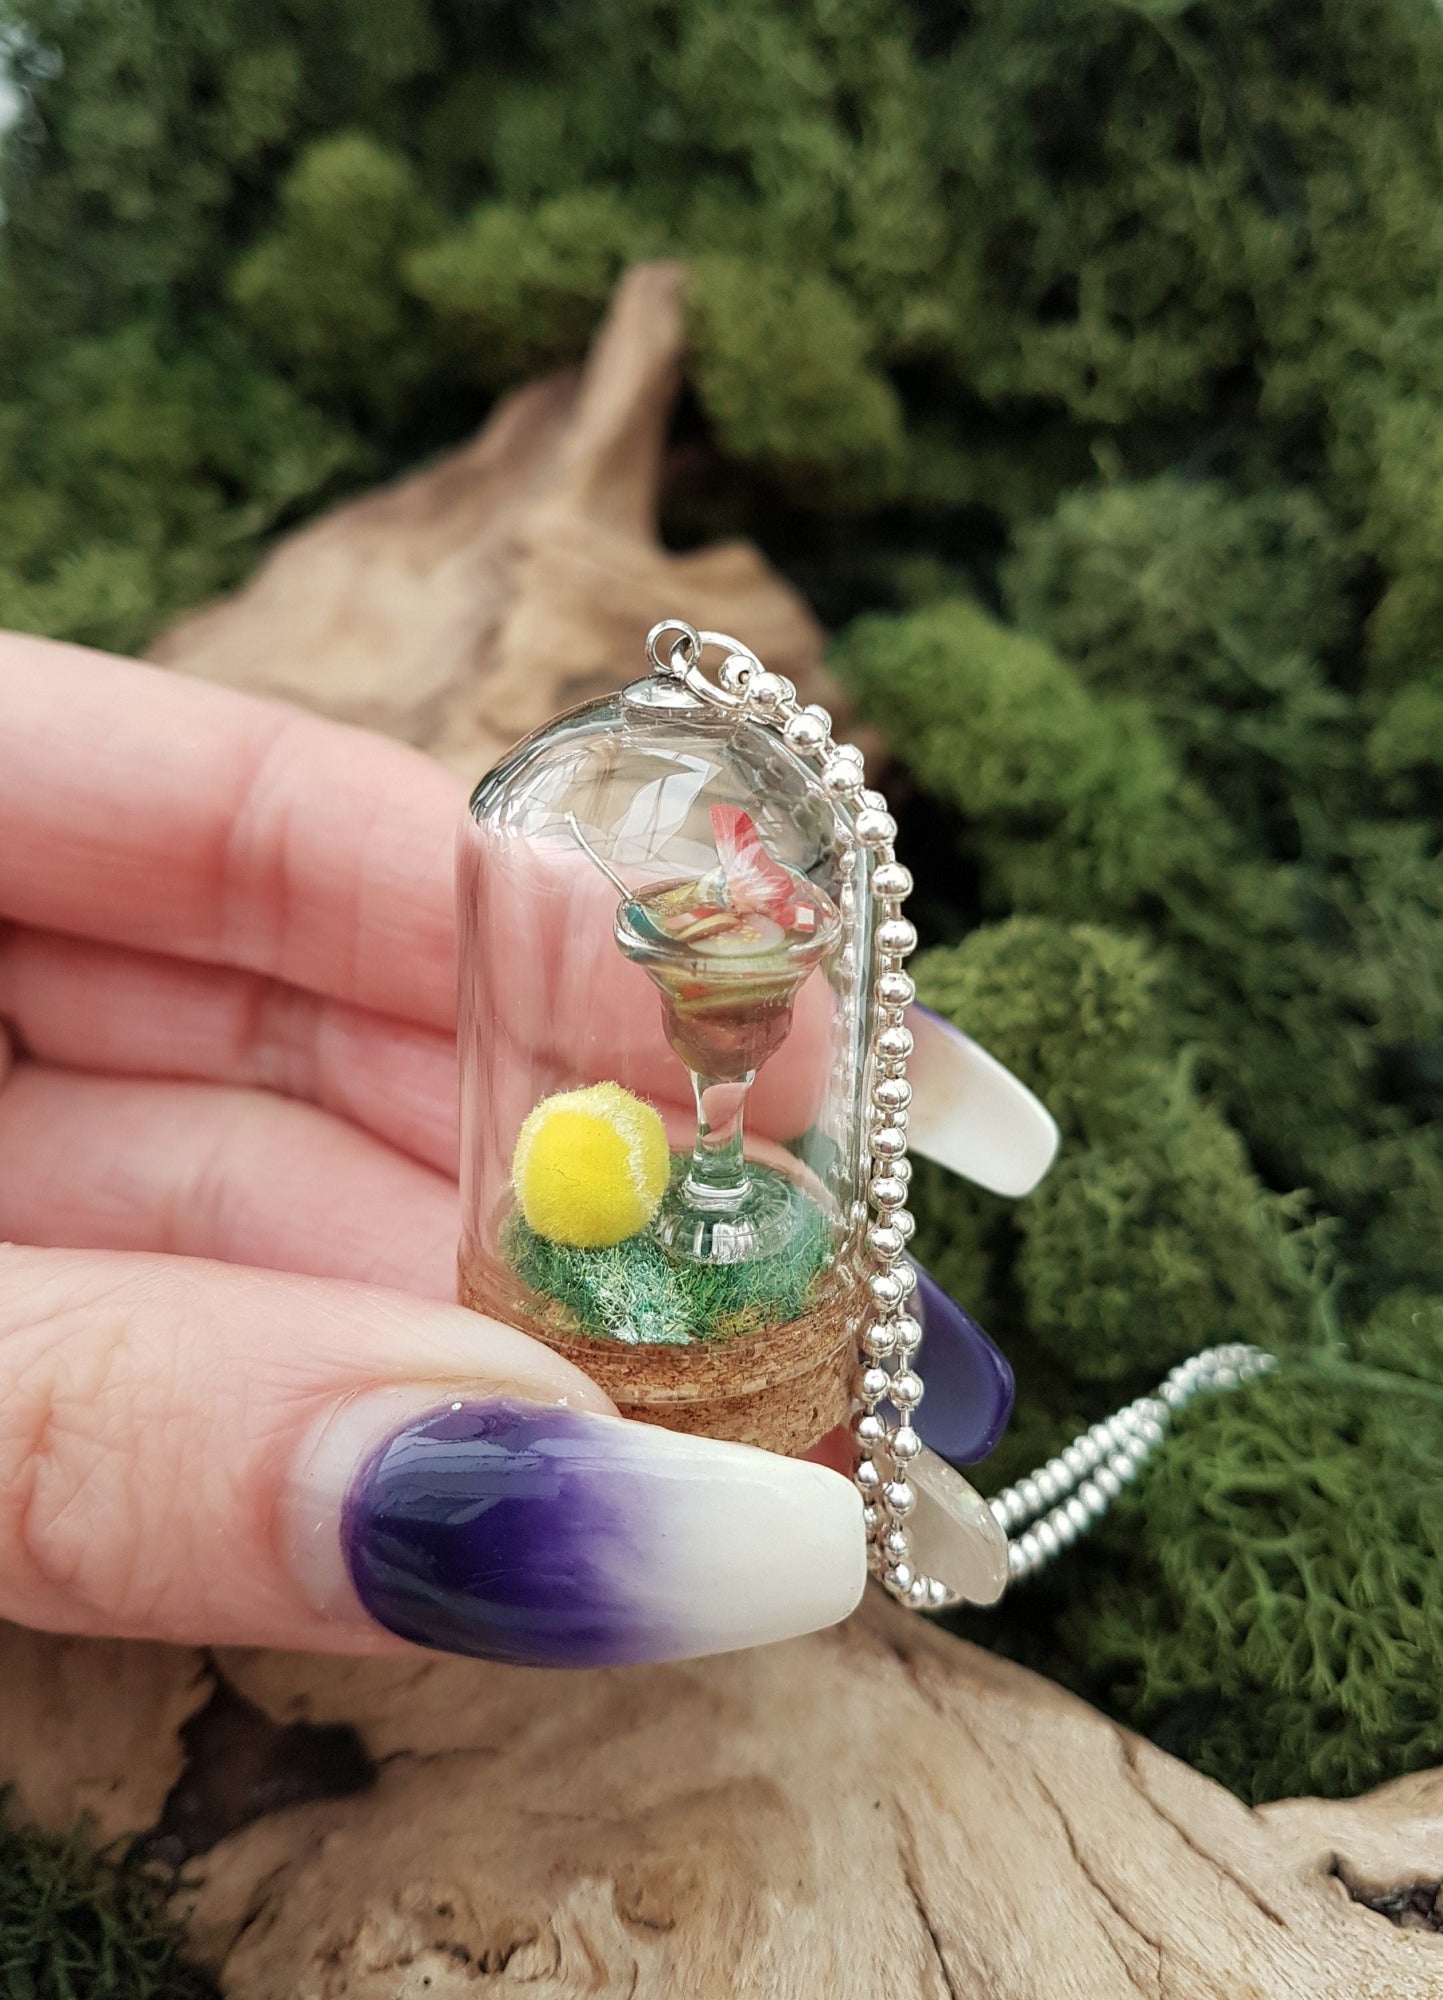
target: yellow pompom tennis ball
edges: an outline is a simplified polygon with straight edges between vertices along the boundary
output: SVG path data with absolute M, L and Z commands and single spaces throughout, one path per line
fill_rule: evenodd
M 655 1214 L 669 1181 L 670 1155 L 663 1120 L 652 1106 L 614 1082 L 606 1082 L 551 1096 L 538 1103 L 522 1124 L 513 1159 L 512 1178 L 525 1220 L 540 1237 L 579 1248 L 607 1247 L 639 1232 Z

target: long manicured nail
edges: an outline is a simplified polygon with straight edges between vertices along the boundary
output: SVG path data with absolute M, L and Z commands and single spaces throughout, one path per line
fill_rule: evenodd
M 1059 1138 L 1057 1125 L 1039 1099 L 992 1055 L 934 1011 L 915 1003 L 908 1011 L 907 1024 L 915 1040 L 908 1071 L 914 1094 L 907 1131 L 912 1149 L 996 1194 L 1015 1197 L 1027 1194 L 1045 1174 L 1056 1154 Z
M 927 1391 L 913 1421 L 924 1443 L 941 1456 L 958 1463 L 972 1463 L 986 1456 L 998 1442 L 1010 1416 L 1015 1389 L 1011 1366 L 978 1323 L 964 1311 L 923 1267 L 914 1264 L 919 1279 L 912 1306 L 924 1330 L 918 1353 L 918 1366 Z
M 376 1439 L 374 1416 L 357 1407 L 329 1426 L 310 1453 L 291 1518 L 301 1544 L 297 1562 L 313 1602 L 337 1617 L 365 1614 L 393 1633 L 425 1646 L 520 1664 L 586 1666 L 656 1661 L 749 1647 L 818 1629 L 846 1617 L 862 1595 L 866 1571 L 860 1496 L 846 1479 L 822 1466 L 605 1416 L 509 1399 L 458 1400 L 411 1415 Z M 369 1429 L 373 1440 L 357 1462 L 353 1445 Z

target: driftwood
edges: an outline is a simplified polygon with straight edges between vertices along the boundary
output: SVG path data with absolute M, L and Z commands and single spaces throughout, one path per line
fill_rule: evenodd
M 623 285 L 587 368 L 540 381 L 506 399 L 473 443 L 398 484 L 339 509 L 295 534 L 273 554 L 244 592 L 186 619 L 153 649 L 153 657 L 204 677 L 292 700 L 406 738 L 471 776 L 481 775 L 506 748 L 559 711 L 636 677 L 645 630 L 680 607 L 695 626 L 734 631 L 810 699 L 836 701 L 821 664 L 822 631 L 808 608 L 747 543 L 733 542 L 678 556 L 661 547 L 656 530 L 666 430 L 682 377 L 681 266 L 641 266 Z
M 0 1783 L 14 1788 L 16 1806 L 23 1817 L 61 1833 L 86 1815 L 101 1841 L 147 1829 L 157 1823 L 185 1765 L 181 1730 L 212 1696 L 212 1683 L 201 1655 L 181 1647 L 64 1638 L 0 1624 Z
M 1420 2000 L 1443 1991 L 1443 1772 L 1410 1777 L 1353 1803 L 1294 1801 L 1254 1810 L 1049 1684 L 874 1600 L 837 1632 L 695 1665 L 561 1675 L 449 1661 L 355 1662 L 244 1652 L 206 1663 L 184 1652 L 14 1639 L 0 1756 L 27 1806 L 54 1825 L 102 1800 L 108 1829 L 160 1827 L 173 1855 L 186 1856 L 194 1946 L 243 2000 L 518 1994 L 643 1996 L 643 2000 L 936 2000 L 1245 2000 Z M 669 611 L 735 631 L 825 700 L 818 630 L 803 604 L 743 546 L 673 558 L 656 544 L 653 518 L 668 414 L 682 360 L 677 271 L 656 266 L 629 278 L 587 372 L 535 385 L 503 406 L 474 445 L 294 536 L 239 597 L 188 620 L 156 652 L 175 665 L 394 729 L 471 771 L 550 711 L 632 672 L 640 633 Z
M 255 1702 L 279 1718 L 354 1723 L 382 1766 L 371 1792 L 258 1822 L 210 1856 L 194 1921 L 196 1939 L 242 1995 L 439 1996 L 523 1990 L 705 2000 L 731 1995 L 866 2000 L 930 1996 L 1121 2000 L 1126 1996 L 1418 1996 L 1443 1990 L 1443 1937 L 1398 1928 L 1353 1898 L 1411 1885 L 1420 1866 L 1436 1881 L 1443 1829 L 1443 1773 L 1401 1783 L 1352 1806 L 1297 1802 L 1257 1812 L 1056 1689 L 876 1601 L 840 1632 L 694 1666 L 563 1677 L 454 1663 L 350 1667 L 264 1655 L 225 1660 L 224 1669 Z

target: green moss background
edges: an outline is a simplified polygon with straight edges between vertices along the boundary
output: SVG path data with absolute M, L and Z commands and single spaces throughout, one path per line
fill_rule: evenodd
M 219 2000 L 213 1983 L 183 1958 L 180 1927 L 167 1911 L 165 1882 L 133 1852 L 95 1847 L 85 1826 L 63 1840 L 15 1826 L 0 1796 L 0 1992 L 9 2000 Z
M 1443 869 L 1443 11 L 1421 0 L 145 0 L 5 0 L 3 37 L 22 110 L 4 145 L 0 344 L 0 621 L 126 650 L 248 569 L 274 534 L 323 502 L 467 432 L 508 384 L 581 353 L 621 268 L 640 255 L 687 256 L 693 362 L 666 509 L 674 545 L 737 529 L 755 536 L 836 631 L 835 668 L 893 747 L 923 929 L 922 992 L 1035 1083 L 1062 1120 L 1066 1151 L 1038 1196 L 1012 1207 L 919 1172 L 916 1195 L 925 1254 L 1018 1362 L 1019 1417 L 985 1478 L 999 1483 L 1198 1346 L 1245 1337 L 1288 1357 L 1280 1376 L 1198 1407 L 1107 1529 L 976 1631 L 1067 1681 L 1250 1797 L 1357 1788 L 1443 1756 Z

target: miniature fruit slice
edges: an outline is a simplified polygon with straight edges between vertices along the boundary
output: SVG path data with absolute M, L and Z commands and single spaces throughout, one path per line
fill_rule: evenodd
M 581 1248 L 607 1247 L 638 1233 L 655 1215 L 669 1181 L 670 1155 L 663 1121 L 653 1106 L 611 1081 L 547 1097 L 535 1106 L 521 1126 L 513 1159 L 512 1180 L 524 1218 L 536 1234 L 554 1242 Z
M 688 940 L 694 953 L 700 958 L 720 960 L 731 958 L 755 959 L 774 951 L 784 942 L 785 934 L 781 925 L 765 916 L 750 914 L 740 919 L 726 912 L 726 927 L 698 937 L 693 933 Z

